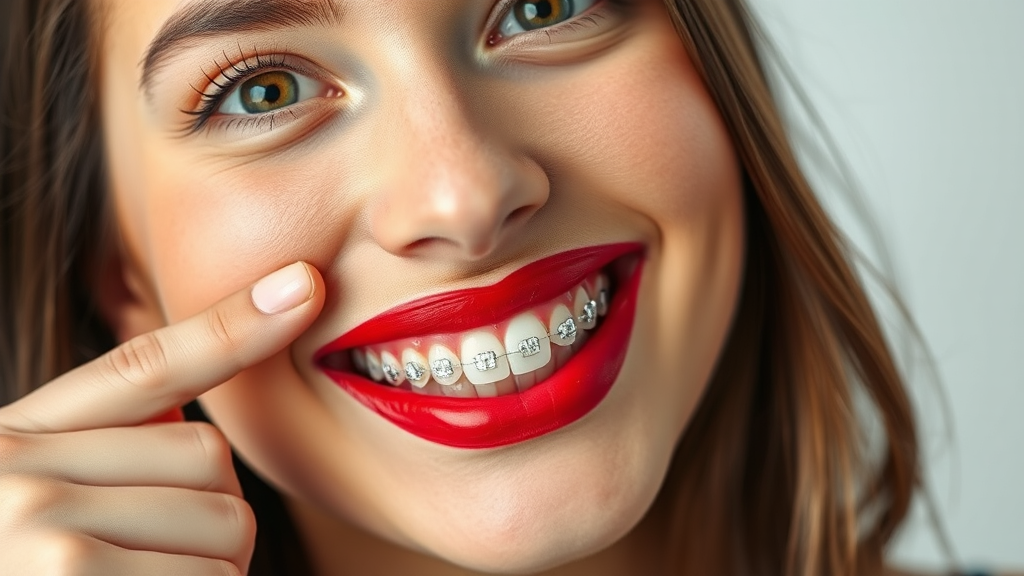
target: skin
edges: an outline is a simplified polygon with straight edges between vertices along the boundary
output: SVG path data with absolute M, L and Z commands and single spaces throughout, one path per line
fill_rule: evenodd
M 231 447 L 282 491 L 320 574 L 470 574 L 484 572 L 608 575 L 664 573 L 656 558 L 665 544 L 663 510 L 650 509 L 674 447 L 705 388 L 734 311 L 742 263 L 743 227 L 738 164 L 725 129 L 659 2 L 644 0 L 588 31 L 486 52 L 476 38 L 491 6 L 486 2 L 351 1 L 344 25 L 202 39 L 178 54 L 157 74 L 148 94 L 139 93 L 139 60 L 178 0 L 91 0 L 103 24 L 100 87 L 119 248 L 105 264 L 97 292 L 105 317 L 125 344 L 0 411 L 0 573 L 245 574 L 256 528 L 230 464 Z M 426 294 L 491 283 L 530 261 L 568 248 L 619 241 L 643 241 L 648 251 L 636 323 L 624 369 L 608 398 L 588 417 L 555 433 L 500 450 L 466 451 L 434 445 L 394 428 L 339 391 L 309 362 L 314 350 L 385 308 Z M 344 88 L 345 97 L 304 104 L 303 113 L 269 133 L 215 129 L 182 137 L 181 127 L 215 61 L 249 45 L 300 56 Z M 197 396 L 220 428 L 194 423 L 138 425 Z
M 39 437 L 58 430 L 81 436 L 105 427 L 134 424 L 196 395 L 221 432 L 203 428 L 214 457 L 200 458 L 172 438 L 196 425 L 181 424 L 118 430 L 108 441 L 139 457 L 135 476 L 115 478 L 93 459 L 65 463 L 94 471 L 90 482 L 123 487 L 109 505 L 123 513 L 93 520 L 115 528 L 145 505 L 166 508 L 144 548 L 174 556 L 223 559 L 244 573 L 252 527 L 244 518 L 219 434 L 255 469 L 283 493 L 321 574 L 418 573 L 657 574 L 663 511 L 650 509 L 677 443 L 709 379 L 734 314 L 743 262 L 743 228 L 740 168 L 728 134 L 659 1 L 641 0 L 597 20 L 598 26 L 488 49 L 480 44 L 491 3 L 462 0 L 434 3 L 352 0 L 339 26 L 294 28 L 200 39 L 175 55 L 154 77 L 148 95 L 139 90 L 140 65 L 149 42 L 180 3 L 176 0 L 94 0 L 103 21 L 100 82 L 113 202 L 121 243 L 99 293 L 105 315 L 123 341 L 172 324 L 152 363 L 148 354 L 121 354 L 127 369 L 109 361 L 91 364 L 92 373 L 61 377 L 74 398 L 110 379 L 142 382 L 131 396 L 98 396 L 86 418 L 62 395 L 42 390 L 0 413 L 0 433 Z M 581 421 L 537 439 L 500 449 L 469 451 L 440 446 L 407 434 L 362 407 L 312 366 L 313 351 L 386 308 L 427 294 L 492 283 L 531 261 L 572 248 L 622 241 L 639 241 L 648 248 L 635 325 L 623 371 L 606 399 Z M 267 133 L 217 127 L 184 136 L 180 129 L 214 65 L 250 46 L 301 57 L 346 94 L 295 105 L 296 116 Z M 282 317 L 244 307 L 248 285 L 295 260 L 309 262 L 305 299 Z M 128 491 L 144 465 L 155 458 L 214 477 L 170 498 Z M 210 527 L 210 541 L 232 540 L 211 551 L 180 539 L 196 525 Z M 232 497 L 233 513 L 210 513 L 209 494 Z M 117 553 L 67 555 L 75 559 L 117 562 Z M 179 382 L 189 366 L 203 368 L 201 382 Z M 32 469 L 35 479 L 69 474 Z M 59 525 L 61 534 L 87 533 L 71 525 Z M 231 314 L 218 312 L 221 301 L 234 302 Z M 89 535 L 100 542 L 110 542 L 109 531 Z M 31 534 L 53 533 L 51 524 Z
M 0 407 L 0 539 L 6 552 L 0 556 L 0 572 L 11 574 L 245 574 L 250 560 L 256 526 L 233 471 L 228 443 L 213 426 L 181 423 L 135 427 L 220 383 L 239 370 L 279 352 L 311 323 L 323 306 L 324 290 L 320 275 L 303 263 L 289 267 L 296 277 L 285 306 L 270 316 L 257 309 L 249 289 L 241 290 L 188 320 L 132 339 L 102 357 L 60 377 L 14 403 Z

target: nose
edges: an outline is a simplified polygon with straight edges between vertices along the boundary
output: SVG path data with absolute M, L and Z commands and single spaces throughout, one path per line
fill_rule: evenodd
M 485 107 L 484 103 L 467 101 L 456 79 L 435 67 L 429 74 L 422 70 L 392 91 L 391 102 L 385 104 L 391 118 L 379 135 L 380 155 L 374 159 L 382 169 L 383 178 L 377 185 L 369 213 L 371 231 L 378 244 L 390 253 L 400 256 L 475 261 L 486 258 L 521 230 L 549 198 L 549 181 L 543 169 L 525 154 L 517 154 L 504 145 L 497 129 L 473 117 L 472 110 Z

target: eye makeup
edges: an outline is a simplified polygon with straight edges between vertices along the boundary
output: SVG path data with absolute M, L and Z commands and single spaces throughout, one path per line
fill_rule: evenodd
M 308 60 L 286 52 L 278 46 L 266 49 L 255 46 L 245 51 L 239 39 L 237 54 L 232 56 L 226 50 L 214 61 L 215 69 L 201 69 L 206 82 L 204 89 L 189 85 L 200 97 L 193 108 L 180 110 L 189 117 L 179 131 L 184 137 L 215 129 L 218 133 L 230 135 L 236 139 L 267 132 L 320 112 L 326 115 L 343 107 L 347 94 L 342 82 Z M 626 7 L 633 4 L 634 0 L 499 0 L 486 23 L 485 50 L 495 52 L 499 58 L 515 60 L 516 50 L 542 46 L 545 52 L 559 51 L 559 44 L 569 45 L 595 36 L 619 23 Z M 560 59 L 552 55 L 549 63 L 558 64 Z
M 324 79 L 325 73 L 312 70 L 313 66 L 298 57 L 279 54 L 262 55 L 254 46 L 251 56 L 246 58 L 239 47 L 239 56 L 233 59 L 224 51 L 222 61 L 215 62 L 218 71 L 215 76 L 203 71 L 209 83 L 205 90 L 192 89 L 199 93 L 199 102 L 195 110 L 181 110 L 191 118 L 182 130 L 187 134 L 193 134 L 207 127 L 215 116 L 223 116 L 221 127 L 225 130 L 267 127 L 270 131 L 283 114 L 292 119 L 297 119 L 296 108 L 312 98 L 336 99 L 345 96 L 344 90 L 334 82 Z M 265 83 L 253 82 L 261 77 L 268 79 Z

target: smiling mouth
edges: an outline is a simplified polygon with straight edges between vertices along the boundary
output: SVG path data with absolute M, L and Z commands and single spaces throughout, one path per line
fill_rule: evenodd
M 363 323 L 317 352 L 313 361 L 339 386 L 369 408 L 406 431 L 431 441 L 455 447 L 474 448 L 497 447 L 534 437 L 574 422 L 597 406 L 614 383 L 623 362 L 632 327 L 642 262 L 642 245 L 631 243 L 582 248 L 550 256 L 521 268 L 494 285 L 435 295 L 399 306 Z
M 333 353 L 322 358 L 322 365 L 337 370 L 349 370 L 379 383 L 426 395 L 458 397 L 488 397 L 525 392 L 537 383 L 543 381 L 564 365 L 579 351 L 606 314 L 612 293 L 610 278 L 615 276 L 610 266 L 554 298 L 502 322 L 457 333 L 442 333 L 402 339 Z

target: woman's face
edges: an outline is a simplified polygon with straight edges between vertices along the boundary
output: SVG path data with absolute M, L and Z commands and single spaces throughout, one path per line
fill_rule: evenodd
M 165 323 L 183 319 L 287 263 L 304 259 L 322 272 L 328 291 L 325 312 L 290 348 L 205 395 L 201 403 L 245 460 L 286 494 L 387 540 L 479 570 L 530 571 L 567 562 L 607 546 L 629 532 L 652 503 L 678 441 L 710 377 L 736 304 L 744 253 L 740 168 L 725 128 L 661 3 L 655 0 L 500 1 L 306 0 L 94 0 L 103 23 L 101 91 L 113 195 L 130 285 L 140 306 Z M 603 271 L 609 312 L 589 328 L 589 299 L 603 312 L 598 275 Z M 641 247 L 605 267 L 611 244 Z M 143 328 L 144 321 L 121 318 L 122 337 Z M 396 388 L 377 362 L 399 368 Z M 438 294 L 448 307 L 432 308 L 420 298 Z M 373 409 L 359 391 L 368 391 L 385 405 Z M 578 338 L 561 340 L 571 316 Z M 476 300 L 460 289 L 488 287 Z M 351 330 L 389 310 L 368 329 Z M 640 281 L 633 296 L 631 269 Z

